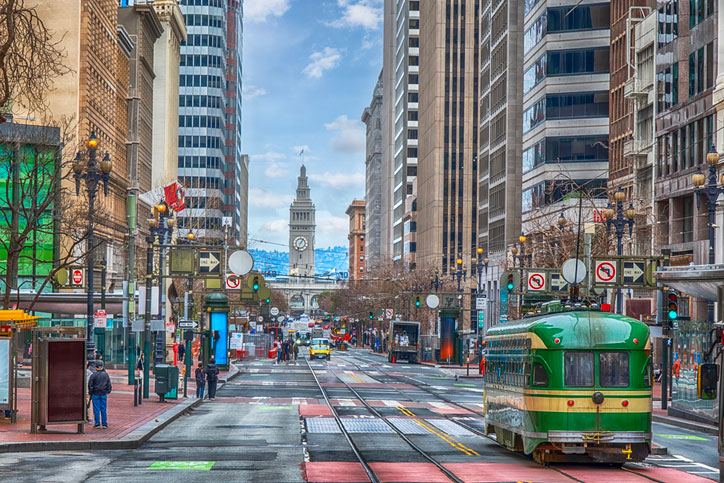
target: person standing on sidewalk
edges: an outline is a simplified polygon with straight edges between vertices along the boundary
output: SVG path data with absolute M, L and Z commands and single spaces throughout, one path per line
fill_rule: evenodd
M 198 399 L 203 399 L 204 395 L 205 384 L 205 380 L 202 362 L 199 362 L 197 367 L 195 371 L 196 391 L 196 395 Z
M 88 387 L 89 392 L 93 404 L 94 418 L 94 428 L 100 428 L 102 423 L 103 428 L 108 428 L 107 413 L 107 396 L 112 390 L 112 386 L 110 378 L 108 374 L 104 369 L 103 361 L 98 360 L 95 364 L 96 372 L 89 378 Z
M 215 358 L 211 357 L 205 371 L 207 383 L 209 388 L 208 395 L 209 400 L 214 400 L 215 398 L 218 379 L 219 370 L 215 363 Z
M 185 358 L 185 344 L 183 343 L 179 343 L 178 348 L 178 360 L 180 364 L 184 364 Z

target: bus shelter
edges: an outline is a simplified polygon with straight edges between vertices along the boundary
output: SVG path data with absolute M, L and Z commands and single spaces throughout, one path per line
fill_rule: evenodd
M 30 315 L 22 310 L 0 310 L 0 416 L 15 424 L 17 420 L 17 363 L 15 351 L 17 342 L 18 331 L 30 329 L 36 326 L 38 317 Z

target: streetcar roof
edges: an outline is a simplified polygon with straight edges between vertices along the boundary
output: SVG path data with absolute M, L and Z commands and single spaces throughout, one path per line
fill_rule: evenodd
M 607 312 L 580 310 L 543 315 L 497 325 L 487 331 L 486 338 L 490 342 L 497 340 L 499 336 L 529 333 L 535 334 L 538 344 L 533 344 L 534 348 L 570 348 L 643 349 L 648 348 L 649 329 L 647 325 L 634 319 L 620 315 Z

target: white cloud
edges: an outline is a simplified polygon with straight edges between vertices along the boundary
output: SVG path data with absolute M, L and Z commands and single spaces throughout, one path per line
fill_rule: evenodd
M 321 216 L 316 219 L 318 230 L 323 233 L 347 233 L 349 229 L 349 219 L 344 216 Z
M 288 173 L 288 167 L 285 161 L 287 157 L 285 154 L 273 151 L 261 154 L 252 154 L 250 157 L 250 162 L 255 165 L 266 165 L 265 172 L 265 176 L 268 178 L 284 178 Z
M 361 27 L 365 29 L 378 29 L 382 21 L 383 11 L 382 2 L 379 0 L 361 0 L 357 1 L 345 0 L 338 0 L 338 4 L 342 9 L 342 17 L 331 23 L 332 26 L 339 27 Z
M 337 48 L 325 47 L 323 51 L 319 52 L 315 52 L 309 56 L 311 62 L 303 69 L 303 73 L 310 78 L 319 78 L 323 75 L 324 71 L 329 70 L 337 66 L 341 57 L 341 52 Z
M 266 95 L 268 92 L 264 89 L 252 85 L 248 85 L 244 84 L 242 88 L 242 96 L 247 100 Z
M 357 187 L 365 184 L 365 175 L 361 173 L 347 174 L 326 172 L 322 174 L 318 174 L 310 173 L 309 175 L 310 179 L 322 185 L 336 189 L 341 189 L 353 187 Z
M 257 188 L 249 188 L 249 205 L 257 207 L 278 209 L 290 204 L 293 200 L 293 195 L 281 194 L 267 191 Z
M 325 123 L 325 129 L 332 131 L 337 131 L 338 135 L 332 138 L 332 147 L 335 152 L 356 154 L 365 152 L 365 130 L 364 125 L 361 121 L 348 119 L 347 115 L 342 115 L 330 123 Z
M 290 7 L 290 3 L 289 0 L 244 0 L 244 21 L 259 22 L 265 22 L 269 16 L 281 17 Z
M 288 221 L 284 219 L 276 219 L 263 224 L 261 228 L 262 235 L 267 232 L 278 233 L 287 233 L 289 228 L 288 225 Z

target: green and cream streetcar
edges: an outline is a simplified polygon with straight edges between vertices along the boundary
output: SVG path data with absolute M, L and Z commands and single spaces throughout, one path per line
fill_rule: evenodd
M 550 304 L 551 313 L 502 324 L 488 330 L 486 336 L 487 353 L 484 395 L 487 433 L 495 433 L 499 444 L 531 455 L 540 463 L 564 461 L 594 461 L 612 463 L 643 460 L 649 455 L 651 445 L 652 373 L 648 326 L 634 319 L 606 312 L 585 309 L 565 311 Z

